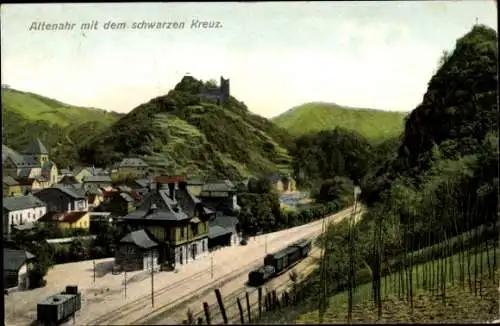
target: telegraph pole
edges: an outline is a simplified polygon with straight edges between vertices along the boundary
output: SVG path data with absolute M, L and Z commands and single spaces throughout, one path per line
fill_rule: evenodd
M 124 282 L 125 288 L 124 286 L 125 301 L 127 297 L 127 271 L 125 267 L 124 274 Z
M 93 283 L 95 287 L 96 275 L 96 264 L 94 259 L 93 262 Z
M 154 273 L 153 262 L 154 264 L 153 255 L 153 250 L 151 250 L 151 301 L 153 309 L 154 307 Z
M 211 278 L 212 280 L 214 276 L 213 263 L 213 254 L 211 254 L 211 269 L 210 267 L 211 273 Z

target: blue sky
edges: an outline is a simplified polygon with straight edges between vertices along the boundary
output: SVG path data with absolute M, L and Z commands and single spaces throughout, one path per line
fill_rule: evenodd
M 1 53 L 2 83 L 17 89 L 34 92 L 72 104 L 126 112 L 154 97 L 167 93 L 187 73 L 204 80 L 217 79 L 222 75 L 231 80 L 231 94 L 247 104 L 251 111 L 270 118 L 300 104 L 313 101 L 332 102 L 347 106 L 404 111 L 409 111 L 419 104 L 443 50 L 452 50 L 457 39 L 470 30 L 476 20 L 496 29 L 497 12 L 494 0 L 471 0 L 467 1 L 305 2 L 281 3 L 129 3 L 107 4 L 14 4 L 1 6 Z M 185 21 L 185 28 L 177 30 L 103 30 L 105 21 L 124 22 L 128 25 L 142 21 Z M 29 31 L 31 24 L 40 21 L 51 23 L 68 22 L 77 24 L 73 31 Z M 190 28 L 192 19 L 221 21 L 223 28 L 202 30 Z M 81 32 L 79 25 L 92 20 L 99 21 L 99 30 Z

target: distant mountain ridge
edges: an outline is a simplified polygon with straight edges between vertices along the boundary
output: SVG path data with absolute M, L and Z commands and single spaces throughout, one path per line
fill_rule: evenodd
M 339 127 L 357 131 L 371 141 L 377 143 L 398 135 L 402 133 L 404 125 L 404 117 L 410 113 L 395 111 L 387 111 L 371 109 L 342 106 L 334 103 L 318 102 L 310 102 L 294 107 L 272 119 L 272 121 L 292 134 L 297 135 L 324 130 L 329 130 Z

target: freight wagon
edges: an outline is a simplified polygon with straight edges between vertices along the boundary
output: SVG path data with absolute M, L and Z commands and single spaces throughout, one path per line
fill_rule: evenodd
M 37 305 L 37 321 L 44 325 L 57 325 L 64 321 L 69 317 L 72 316 L 81 309 L 81 293 L 78 292 L 77 286 L 67 286 L 65 291 L 48 297 Z
M 294 243 L 275 253 L 266 255 L 264 258 L 264 266 L 250 272 L 249 275 L 248 284 L 252 286 L 260 286 L 270 279 L 279 275 L 288 270 L 292 266 L 297 263 L 308 255 L 311 249 L 311 241 L 307 239 L 302 239 Z

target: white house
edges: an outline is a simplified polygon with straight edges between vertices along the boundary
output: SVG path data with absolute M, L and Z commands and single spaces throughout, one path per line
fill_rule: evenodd
M 25 196 L 15 197 L 3 197 L 3 220 L 4 234 L 10 234 L 12 226 L 22 225 L 35 222 L 47 212 L 47 205 L 39 199 L 31 194 Z

